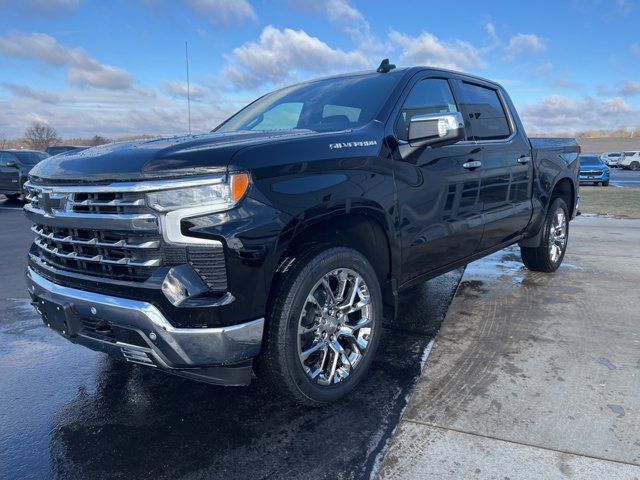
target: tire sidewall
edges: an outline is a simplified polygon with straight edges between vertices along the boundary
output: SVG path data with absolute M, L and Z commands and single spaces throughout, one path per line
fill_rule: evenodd
M 296 289 L 292 292 L 293 300 L 290 304 L 290 308 L 283 312 L 283 321 L 287 321 L 284 329 L 287 369 L 300 393 L 314 402 L 329 403 L 334 401 L 350 392 L 359 382 L 366 373 L 373 359 L 380 338 L 382 325 L 382 297 L 377 277 L 372 267 L 361 254 L 353 250 L 345 248 L 331 248 L 317 253 L 298 274 L 296 280 Z M 307 297 L 313 287 L 320 278 L 327 273 L 338 268 L 349 268 L 362 276 L 368 288 L 372 302 L 373 316 L 373 325 L 371 337 L 364 357 L 355 370 L 345 381 L 329 386 L 320 386 L 310 381 L 299 360 L 297 337 L 299 317 Z

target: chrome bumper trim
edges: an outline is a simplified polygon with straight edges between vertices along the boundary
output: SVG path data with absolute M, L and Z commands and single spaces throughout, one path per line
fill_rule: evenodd
M 240 362 L 257 356 L 260 350 L 264 327 L 264 317 L 238 325 L 212 328 L 178 328 L 173 326 L 154 305 L 146 302 L 121 298 L 67 287 L 51 282 L 28 267 L 26 274 L 29 292 L 36 297 L 43 298 L 61 304 L 68 304 L 79 317 L 107 319 L 110 324 L 135 330 L 140 334 L 149 346 L 149 350 L 134 345 L 118 344 L 119 347 L 126 346 L 133 350 L 146 351 L 152 354 L 159 366 L 170 369 L 190 368 L 230 364 Z M 94 343 L 98 340 L 90 338 L 90 343 Z

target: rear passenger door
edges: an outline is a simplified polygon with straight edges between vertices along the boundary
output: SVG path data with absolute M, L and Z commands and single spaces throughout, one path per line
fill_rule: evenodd
M 478 251 L 482 251 L 516 238 L 527 226 L 532 212 L 531 195 L 533 172 L 530 144 L 523 132 L 519 132 L 513 119 L 509 112 L 509 107 L 500 90 L 491 84 L 480 81 L 458 80 L 456 84 L 458 89 L 464 115 L 468 121 L 469 127 L 468 137 L 482 150 L 481 180 L 479 198 L 482 206 L 484 230 Z
M 469 163 L 479 160 L 480 151 L 474 144 L 462 141 L 452 145 L 427 147 L 413 147 L 408 142 L 408 125 L 413 116 L 426 114 L 456 112 L 460 111 L 448 78 L 425 76 L 414 78 L 394 114 L 395 122 L 390 142 L 394 160 L 394 171 L 398 200 L 398 220 L 402 246 L 402 282 L 406 282 L 473 254 L 477 249 L 482 233 L 482 211 L 479 199 L 480 171 L 469 167 Z

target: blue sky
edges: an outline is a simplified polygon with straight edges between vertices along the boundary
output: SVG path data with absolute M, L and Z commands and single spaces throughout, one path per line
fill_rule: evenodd
M 114 0 L 107 2 L 86 0 L 0 0 L 0 136 L 15 138 L 33 121 L 47 121 L 65 137 L 99 134 L 112 137 L 145 133 L 174 134 L 186 131 L 184 42 L 189 41 L 193 131 L 207 131 L 250 100 L 276 87 L 299 80 L 335 73 L 373 68 L 386 56 L 399 65 L 425 65 L 442 66 L 470 72 L 503 82 L 513 98 L 529 131 L 540 133 L 640 127 L 640 0 L 582 0 L 522 2 L 504 1 L 459 1 L 261 0 Z

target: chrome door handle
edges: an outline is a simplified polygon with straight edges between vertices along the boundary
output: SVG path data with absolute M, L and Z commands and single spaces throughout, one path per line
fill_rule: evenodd
M 466 169 L 473 170 L 482 166 L 482 162 L 478 161 L 468 161 L 470 162 L 466 162 L 461 166 Z
M 530 162 L 531 158 L 530 156 L 523 156 L 517 159 L 518 164 L 519 163 L 522 164 L 526 164 Z

